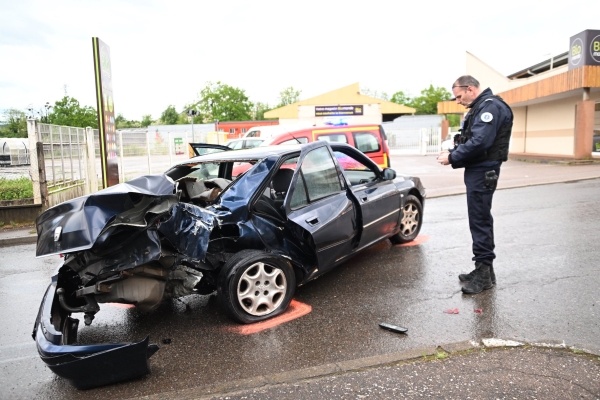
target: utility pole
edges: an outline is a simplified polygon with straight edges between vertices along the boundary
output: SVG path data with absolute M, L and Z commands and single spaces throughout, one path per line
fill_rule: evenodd
M 188 109 L 187 112 L 188 116 L 192 117 L 191 118 L 192 139 L 192 141 L 197 142 L 195 141 L 194 128 L 194 118 L 197 114 L 197 111 L 193 109 Z

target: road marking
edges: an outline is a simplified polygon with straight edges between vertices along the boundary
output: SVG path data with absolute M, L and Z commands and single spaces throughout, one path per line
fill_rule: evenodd
M 103 304 L 119 308 L 133 308 L 136 306 L 132 304 L 114 303 L 105 303 Z
M 309 305 L 295 300 L 292 300 L 287 310 L 282 314 L 274 318 L 252 324 L 231 327 L 227 328 L 228 331 L 244 335 L 248 335 L 260 332 L 278 326 L 282 324 L 301 317 L 311 312 L 313 308 Z
M 407 243 L 396 245 L 396 247 L 403 247 L 414 246 L 419 245 L 429 240 L 429 236 L 424 235 L 420 235 L 412 241 Z

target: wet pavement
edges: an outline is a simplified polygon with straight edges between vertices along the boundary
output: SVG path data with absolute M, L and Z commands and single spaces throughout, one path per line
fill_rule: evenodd
M 600 172 L 600 165 L 588 166 L 550 166 L 552 178 L 560 175 L 563 168 L 571 168 L 570 182 L 497 191 L 494 201 L 495 232 L 498 258 L 495 263 L 498 286 L 475 296 L 463 295 L 456 275 L 471 270 L 469 235 L 464 195 L 430 198 L 425 204 L 424 223 L 419 243 L 412 246 L 392 246 L 388 241 L 380 243 L 324 276 L 298 289 L 294 299 L 311 307 L 313 311 L 297 319 L 252 335 L 239 334 L 238 326 L 225 317 L 214 296 L 191 296 L 180 301 L 168 301 L 152 314 L 142 314 L 133 309 L 104 305 L 93 325 L 80 329 L 80 342 L 141 340 L 147 335 L 162 348 L 150 360 L 151 374 L 138 380 L 80 392 L 52 374 L 39 359 L 30 335 L 39 304 L 57 258 L 34 259 L 34 244 L 0 247 L 0 319 L 5 322 L 0 330 L 0 398 L 192 398 L 241 390 L 249 398 L 303 398 L 357 398 L 367 395 L 382 399 L 399 392 L 410 398 L 424 393 L 433 397 L 467 398 L 527 397 L 552 398 L 541 386 L 531 390 L 534 379 L 581 388 L 582 398 L 599 398 L 598 370 L 600 351 L 599 296 L 600 272 L 597 227 L 600 222 L 600 179 L 585 180 Z M 478 346 L 486 338 L 501 338 L 527 343 L 557 344 L 570 350 L 529 349 L 481 351 Z M 524 370 L 564 362 L 564 374 L 586 382 L 580 384 L 549 372 L 523 380 Z M 424 163 L 421 176 L 430 194 L 433 190 L 434 167 Z M 408 334 L 401 335 L 378 328 L 381 321 L 408 327 Z M 462 172 L 446 169 L 445 183 L 462 178 Z M 500 182 L 510 174 L 510 162 L 503 168 Z M 515 178 L 529 179 L 523 170 L 514 172 Z M 440 350 L 456 354 L 440 356 Z M 401 170 L 402 159 L 393 166 Z M 458 308 L 458 314 L 444 313 Z M 350 384 L 351 392 L 342 390 Z M 579 374 L 581 368 L 590 375 Z

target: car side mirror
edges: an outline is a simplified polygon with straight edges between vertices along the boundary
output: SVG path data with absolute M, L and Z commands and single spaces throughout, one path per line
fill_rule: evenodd
M 385 168 L 383 171 L 383 179 L 386 180 L 394 180 L 396 177 L 396 171 L 390 168 Z

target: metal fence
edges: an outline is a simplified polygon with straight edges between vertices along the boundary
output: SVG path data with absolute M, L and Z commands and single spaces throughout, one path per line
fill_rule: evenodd
M 86 179 L 86 158 L 85 154 L 86 138 L 86 132 L 85 128 L 70 127 L 38 123 L 39 140 L 43 143 L 43 148 L 46 177 L 49 192 L 62 188 L 75 185 Z
M 385 129 L 388 140 L 388 145 L 392 154 L 402 155 L 427 154 L 437 154 L 441 149 L 441 128 L 437 127 L 429 127 L 431 128 L 409 129 L 393 129 L 387 128 Z
M 224 143 L 227 133 L 221 132 L 196 132 L 192 138 L 192 133 L 168 133 L 150 132 L 145 129 L 129 129 L 127 130 L 117 131 L 117 150 L 120 182 L 124 182 L 141 175 L 163 173 L 175 163 L 190 158 L 188 142 L 216 143 Z M 94 131 L 94 146 L 96 153 L 96 170 L 100 174 L 99 133 Z

